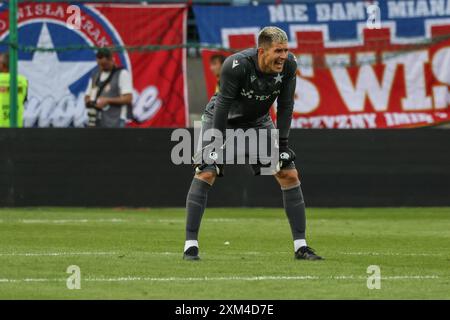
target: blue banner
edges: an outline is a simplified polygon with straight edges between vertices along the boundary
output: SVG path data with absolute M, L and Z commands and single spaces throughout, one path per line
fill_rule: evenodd
M 366 25 L 370 18 L 378 19 L 382 27 L 390 27 L 392 38 L 407 41 L 415 41 L 420 38 L 428 38 L 430 26 L 436 23 L 445 23 L 450 23 L 450 0 L 421 0 L 409 1 L 382 1 L 374 2 L 375 11 L 370 12 L 370 5 L 368 1 L 340 2 L 321 2 L 295 3 L 275 5 L 239 6 L 193 6 L 201 41 L 203 43 L 226 46 L 229 42 L 226 38 L 231 34 L 235 34 L 242 30 L 258 30 L 265 26 L 270 25 L 278 26 L 289 34 L 293 26 L 313 29 L 322 29 L 326 34 L 325 42 L 356 42 L 361 36 L 361 27 Z

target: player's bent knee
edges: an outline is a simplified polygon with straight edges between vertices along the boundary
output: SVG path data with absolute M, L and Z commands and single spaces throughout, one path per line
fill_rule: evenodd
M 204 171 L 196 174 L 195 177 L 208 183 L 211 185 L 214 183 L 216 177 L 216 173 L 212 171 Z
M 277 178 L 281 179 L 285 179 L 289 180 L 294 179 L 298 179 L 298 171 L 295 169 L 287 169 L 283 170 L 283 169 L 276 174 Z
M 282 186 L 292 186 L 297 184 L 300 182 L 298 173 L 296 169 L 290 169 L 286 170 L 283 170 L 279 171 L 276 175 L 277 180 L 279 181 Z

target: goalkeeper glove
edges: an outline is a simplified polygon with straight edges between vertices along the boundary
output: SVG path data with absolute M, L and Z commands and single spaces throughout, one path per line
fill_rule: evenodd
M 222 160 L 223 162 L 222 147 L 217 151 L 217 147 L 212 143 L 203 148 L 197 152 L 195 154 L 192 158 L 194 167 L 196 173 L 200 173 L 204 169 L 212 165 L 215 168 L 217 176 L 223 176 L 223 170 L 224 166 Z
M 289 148 L 288 143 L 288 139 L 286 138 L 280 138 L 279 141 L 279 168 L 283 168 L 295 160 L 296 156 L 295 152 L 291 149 Z

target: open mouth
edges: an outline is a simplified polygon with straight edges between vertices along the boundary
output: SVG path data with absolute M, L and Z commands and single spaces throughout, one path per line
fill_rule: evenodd
M 284 62 L 283 60 L 276 60 L 275 63 L 275 67 L 278 69 L 283 68 Z

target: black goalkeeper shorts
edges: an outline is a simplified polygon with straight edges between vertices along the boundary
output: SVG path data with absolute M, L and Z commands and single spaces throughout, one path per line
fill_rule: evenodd
M 262 167 L 269 167 L 271 164 L 267 164 L 270 158 L 270 153 L 268 157 L 266 152 L 260 155 L 255 149 L 255 146 L 251 147 L 246 140 L 245 146 L 235 144 L 231 144 L 234 149 L 232 153 L 226 151 L 230 144 L 226 144 L 224 151 L 224 159 L 223 163 L 228 164 L 233 159 L 236 164 L 236 158 L 245 158 L 245 164 L 250 165 L 255 176 L 256 175 L 260 175 Z M 236 126 L 228 126 L 227 129 L 242 129 L 244 132 L 248 129 L 267 130 L 267 136 L 270 137 L 271 130 L 276 128 L 271 118 L 269 116 L 264 121 Z M 196 150 L 197 153 L 202 151 L 211 142 L 206 139 L 204 142 L 202 138 L 204 132 L 213 128 L 213 119 L 211 115 L 203 114 L 200 133 L 200 136 Z M 197 172 L 209 171 L 214 172 L 219 176 L 223 176 L 224 168 L 224 164 L 208 164 L 204 163 L 195 166 Z M 290 163 L 284 165 L 282 169 L 295 169 L 295 164 L 292 160 Z M 256 135 L 257 139 L 257 145 L 259 145 L 259 141 L 260 135 Z

